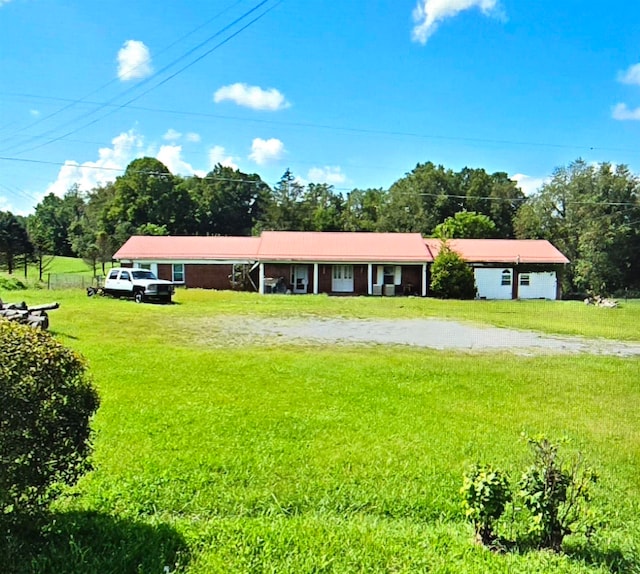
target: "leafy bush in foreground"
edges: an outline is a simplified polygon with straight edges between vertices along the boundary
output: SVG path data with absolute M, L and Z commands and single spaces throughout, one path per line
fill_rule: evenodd
M 590 486 L 598 480 L 596 474 L 592 469 L 585 466 L 583 459 L 565 460 L 558 455 L 558 446 L 544 437 L 528 438 L 534 457 L 534 462 L 522 475 L 518 488 L 518 494 L 524 506 L 531 513 L 530 532 L 542 547 L 559 551 L 565 537 L 583 527 L 590 529 L 584 504 L 590 500 Z
M 474 465 L 464 476 L 461 492 L 466 516 L 473 524 L 477 541 L 488 546 L 510 547 L 521 542 L 533 544 L 537 547 L 560 551 L 565 537 L 578 531 L 588 535 L 593 533 L 594 525 L 585 504 L 590 501 L 590 486 L 597 481 L 596 473 L 585 465 L 581 457 L 561 458 L 558 453 L 559 446 L 544 437 L 527 438 L 535 459 L 530 467 L 525 470 L 515 488 L 510 487 L 506 473 L 488 466 Z M 512 528 L 516 520 L 527 527 L 527 539 L 500 539 L 495 533 L 499 521 L 505 522 L 504 515 L 505 505 L 513 501 L 513 511 L 510 515 Z
M 89 468 L 88 459 L 91 450 L 89 421 L 99 404 L 97 393 L 85 376 L 84 362 L 77 354 L 58 343 L 46 332 L 0 319 L 0 520 L 14 520 L 40 513 L 54 496 L 58 485 L 72 485 Z
M 466 517 L 472 521 L 476 535 L 477 540 L 486 545 L 492 544 L 495 539 L 494 525 L 499 520 L 503 513 L 506 505 L 511 499 L 511 493 L 508 476 L 504 473 L 489 466 L 474 465 L 465 475 L 461 492 L 463 496 L 463 505 Z

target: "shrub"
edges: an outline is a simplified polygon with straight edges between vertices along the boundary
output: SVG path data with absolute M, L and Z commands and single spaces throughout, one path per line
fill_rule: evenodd
M 97 393 L 86 378 L 84 362 L 77 354 L 58 343 L 46 332 L 0 319 L 0 519 L 11 521 L 40 514 L 55 495 L 60 485 L 72 485 L 89 467 L 88 459 L 91 449 L 89 420 L 99 405 Z
M 534 455 L 534 462 L 523 474 L 518 486 L 518 494 L 524 506 L 531 513 L 530 532 L 541 547 L 559 550 L 565 537 L 581 528 L 589 532 L 592 527 L 583 504 L 590 500 L 590 486 L 597 481 L 596 473 L 584 464 L 582 458 L 578 456 L 571 460 L 563 460 L 558 454 L 558 446 L 543 437 L 527 438 Z
M 463 484 L 461 491 L 463 498 L 463 507 L 467 518 L 472 521 L 478 542 L 488 545 L 492 544 L 495 540 L 494 526 L 502 515 L 506 505 L 511 499 L 511 493 L 508 476 L 504 473 L 489 466 L 474 465 L 464 476 Z
M 27 289 L 27 286 L 23 282 L 16 278 L 12 276 L 7 277 L 7 276 L 0 275 L 0 290 L 10 291 L 23 290 Z
M 474 465 L 465 475 L 461 491 L 466 517 L 473 523 L 477 541 L 489 546 L 505 548 L 523 542 L 528 545 L 560 551 L 565 536 L 574 533 L 581 532 L 589 537 L 594 531 L 593 517 L 586 507 L 591 497 L 591 485 L 597 481 L 596 473 L 585 465 L 581 456 L 563 459 L 558 454 L 559 446 L 541 436 L 527 439 L 534 453 L 534 462 L 523 474 L 514 491 L 505 473 L 489 466 Z M 518 527 L 515 539 L 498 538 L 495 533 L 499 521 L 502 528 L 507 521 L 503 518 L 506 505 L 511 502 L 513 512 L 509 513 L 511 528 Z
M 447 299 L 474 299 L 476 292 L 473 269 L 455 252 L 444 243 L 441 248 L 432 265 L 431 272 L 431 291 L 434 296 Z

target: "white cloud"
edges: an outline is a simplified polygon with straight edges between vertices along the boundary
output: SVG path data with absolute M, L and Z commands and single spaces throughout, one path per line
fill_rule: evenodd
M 283 155 L 285 151 L 283 142 L 275 138 L 264 140 L 260 138 L 255 138 L 252 143 L 252 151 L 249 158 L 259 165 L 264 165 L 272 161 L 280 159 Z
M 31 109 L 30 112 L 29 112 L 32 117 L 36 117 L 40 116 L 40 111 L 36 109 Z
M 612 110 L 612 117 L 617 120 L 623 121 L 630 120 L 640 120 L 640 108 L 630 109 L 628 107 L 625 103 L 618 103 Z
M 201 170 L 197 170 L 190 164 L 183 160 L 181 156 L 182 152 L 182 146 L 176 145 L 163 145 L 156 155 L 156 158 L 164 164 L 173 174 L 188 175 L 197 175 L 200 177 L 204 177 L 207 173 Z
M 7 4 L 12 0 L 0 0 L 0 7 L 1 7 L 6 4 Z
M 620 72 L 618 75 L 618 80 L 622 83 L 629 84 L 640 85 L 640 64 L 636 64 L 631 66 L 624 72 Z
M 144 155 L 143 142 L 143 137 L 131 130 L 128 132 L 122 133 L 112 140 L 112 147 L 99 148 L 98 153 L 98 160 L 81 163 L 68 159 L 59 171 L 56 181 L 49 185 L 44 195 L 52 193 L 62 197 L 73 184 L 78 183 L 80 190 L 89 190 L 98 185 L 113 180 L 122 173 L 128 164 L 137 157 Z
M 247 107 L 258 110 L 265 110 L 274 111 L 286 108 L 290 106 L 283 94 L 276 89 L 272 88 L 265 90 L 257 86 L 249 86 L 243 83 L 236 83 L 231 85 L 220 87 L 214 94 L 214 102 L 219 103 L 225 101 L 232 101 L 238 105 Z
M 526 196 L 530 196 L 539 190 L 548 180 L 548 178 L 542 178 L 534 177 L 519 173 L 514 175 L 510 176 L 512 180 L 515 180 L 520 188 Z
M 238 169 L 238 167 L 234 160 L 233 156 L 227 154 L 226 149 L 222 146 L 213 146 L 209 151 L 209 163 L 210 169 L 213 169 L 218 163 L 225 167 L 229 167 L 236 170 Z
M 197 143 L 201 141 L 201 137 L 200 134 L 194 132 L 190 132 L 185 135 L 185 139 L 189 142 Z
M 333 185 L 345 183 L 347 178 L 339 166 L 326 166 L 324 167 L 314 167 L 309 170 L 307 177 L 309 181 L 317 183 L 324 183 Z
M 163 135 L 163 139 L 169 141 L 174 141 L 178 140 L 182 137 L 182 133 L 179 132 L 172 128 L 171 128 L 167 130 L 167 132 Z
M 150 52 L 148 48 L 143 42 L 135 40 L 127 40 L 118 53 L 118 76 L 121 81 L 144 78 L 152 74 L 153 70 L 152 68 Z
M 424 44 L 435 31 L 442 20 L 456 16 L 460 12 L 476 7 L 480 9 L 484 14 L 488 14 L 497 10 L 498 6 L 498 0 L 419 0 L 413 12 L 413 17 L 415 24 L 412 35 L 414 41 Z

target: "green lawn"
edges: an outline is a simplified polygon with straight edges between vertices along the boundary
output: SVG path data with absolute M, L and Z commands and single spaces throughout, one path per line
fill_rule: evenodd
M 230 572 L 471 572 L 640 572 L 640 387 L 638 359 L 580 356 L 519 357 L 507 354 L 473 355 L 395 347 L 241 346 L 227 340 L 208 348 L 195 324 L 204 318 L 214 327 L 219 315 L 318 316 L 377 317 L 448 317 L 483 323 L 639 341 L 640 306 L 636 301 L 611 310 L 589 308 L 575 302 L 446 302 L 417 299 L 286 297 L 179 290 L 175 305 L 137 305 L 131 301 L 85 297 L 81 291 L 25 291 L 19 297 L 33 303 L 59 300 L 63 306 L 50 314 L 52 333 L 85 356 L 103 401 L 96 418 L 95 470 L 55 506 L 54 534 L 21 563 L 12 565 L 17 572 L 162 572 L 165 566 L 189 573 Z M 527 448 L 520 438 L 521 431 L 569 437 L 601 474 L 593 505 L 605 523 L 592 543 L 571 539 L 564 555 L 533 551 L 499 555 L 473 545 L 471 530 L 460 514 L 459 489 L 466 464 L 488 460 L 515 472 L 527 462 Z

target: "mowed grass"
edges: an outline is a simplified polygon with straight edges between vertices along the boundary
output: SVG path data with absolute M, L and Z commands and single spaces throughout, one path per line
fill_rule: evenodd
M 180 290 L 175 305 L 137 305 L 130 301 L 86 297 L 80 292 L 23 292 L 28 303 L 61 300 L 62 308 L 50 314 L 52 333 L 85 356 L 103 402 L 95 420 L 95 469 L 55 505 L 55 524 L 51 536 L 13 569 L 18 572 L 162 572 L 165 567 L 191 573 L 226 572 L 640 572 L 640 388 L 638 360 L 577 355 L 526 358 L 508 354 L 468 354 L 382 346 L 371 348 L 323 345 L 239 346 L 232 341 L 209 349 L 191 325 L 204 318 L 213 325 L 219 315 L 248 316 L 446 317 L 513 326 L 533 324 L 540 313 L 545 330 L 561 329 L 558 315 L 589 326 L 594 336 L 608 336 L 615 315 L 623 325 L 617 338 L 636 341 L 640 305 L 630 304 L 614 310 L 595 309 L 570 303 L 446 302 L 405 299 L 278 297 Z M 534 551 L 498 555 L 476 546 L 460 511 L 459 490 L 465 465 L 475 461 L 492 462 L 516 473 L 527 465 L 528 455 L 521 431 L 569 438 L 601 475 L 593 504 L 604 524 L 590 543 L 574 537 L 563 556 Z

